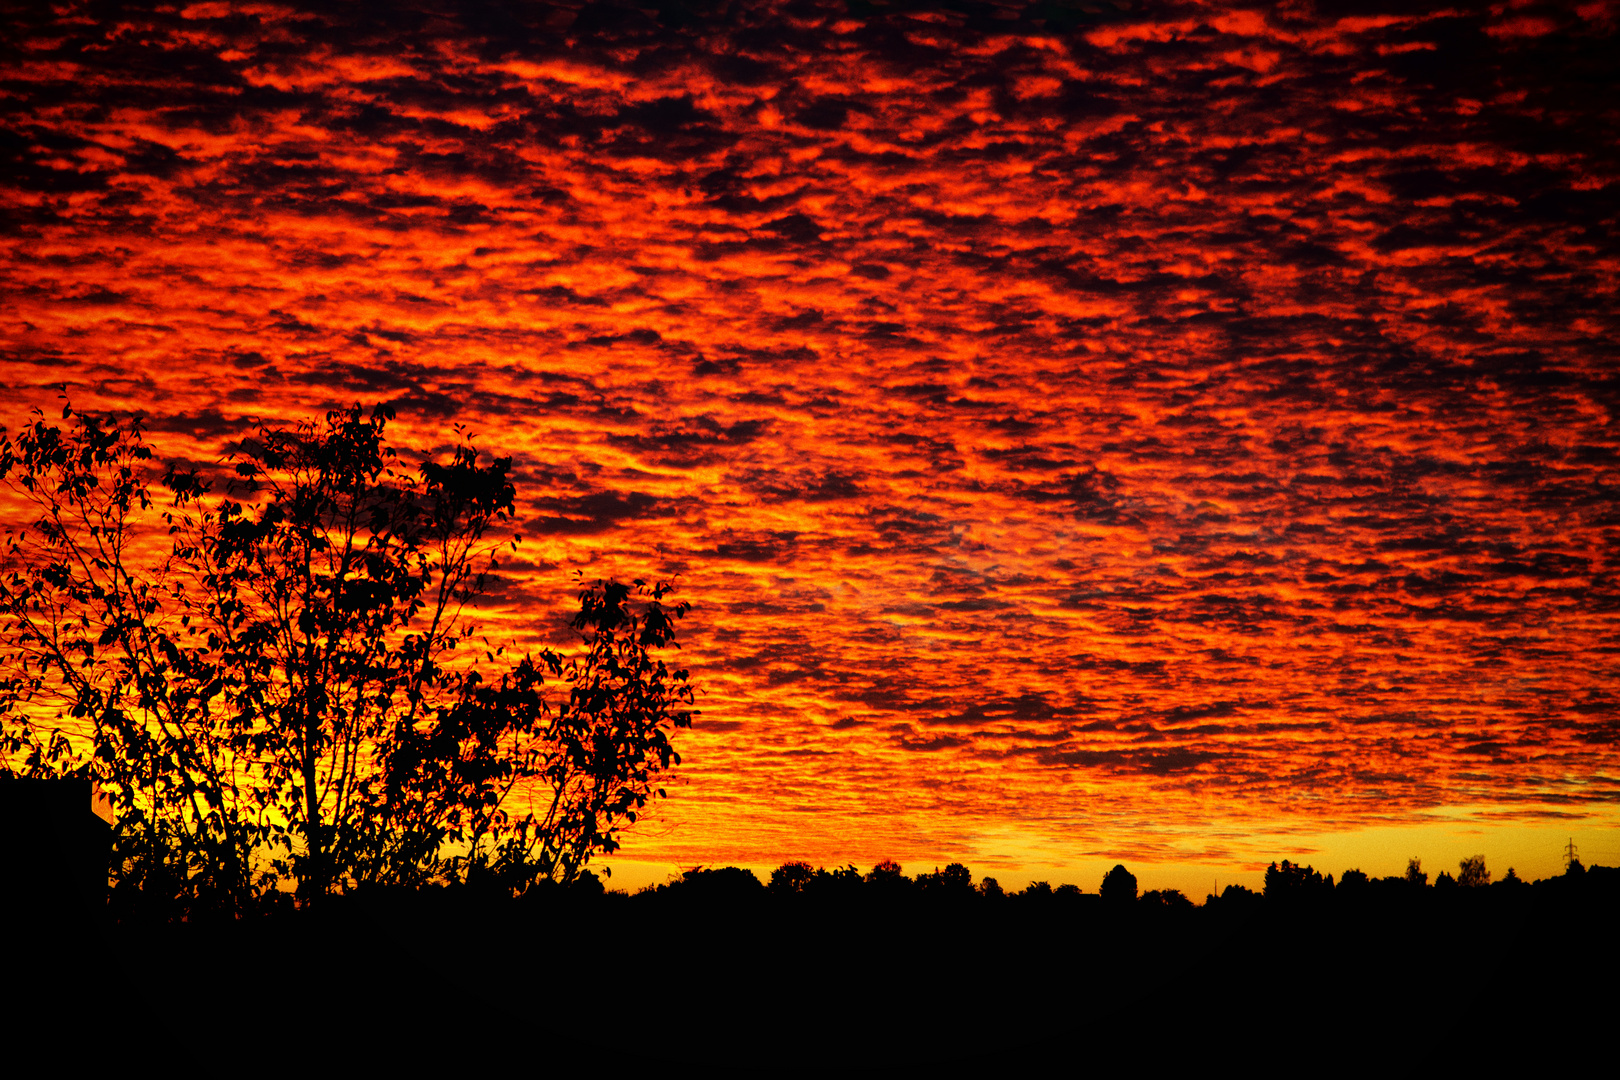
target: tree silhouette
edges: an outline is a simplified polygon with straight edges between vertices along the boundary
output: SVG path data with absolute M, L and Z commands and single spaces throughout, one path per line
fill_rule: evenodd
M 1118 864 L 1103 877 L 1099 891 L 1103 901 L 1111 906 L 1120 905 L 1127 905 L 1135 901 L 1137 894 L 1137 879 L 1122 864 Z
M 932 873 L 920 874 L 917 879 L 917 885 L 927 894 L 937 897 L 971 897 L 975 892 L 970 870 L 963 864 L 954 862 L 947 865 L 943 870 L 937 869 Z
M 579 583 L 581 648 L 569 656 L 550 650 L 515 662 L 489 646 L 467 616 L 511 537 L 514 501 L 509 457 L 485 463 L 464 432 L 448 460 L 399 471 L 385 435 L 392 410 L 353 408 L 288 428 L 263 428 L 239 450 L 223 493 L 195 470 L 164 473 L 173 505 L 154 512 L 150 453 L 139 419 L 118 424 L 63 409 L 66 431 L 43 420 L 0 440 L 0 477 L 36 518 L 6 537 L 11 572 L 0 581 L 0 767 L 29 776 L 61 775 L 88 760 L 117 816 L 115 869 L 123 882 L 168 895 L 215 893 L 240 906 L 282 879 L 308 898 L 362 884 L 487 879 L 519 891 L 537 879 L 571 880 L 659 791 L 656 778 L 679 761 L 668 736 L 691 721 L 689 677 L 657 660 L 686 604 L 666 605 L 668 584 Z
M 1269 866 L 1265 876 L 1263 894 L 1268 900 L 1285 902 L 1301 900 L 1330 891 L 1333 883 L 1330 876 L 1325 876 L 1310 866 L 1295 864 L 1285 859 L 1279 864 L 1274 862 Z
M 773 893 L 779 894 L 794 893 L 802 893 L 815 877 L 816 871 L 806 861 L 786 862 L 773 870 L 767 887 Z
M 865 878 L 866 883 L 884 889 L 893 889 L 902 887 L 910 883 L 908 879 L 904 877 L 901 865 L 889 859 L 884 859 L 873 867 Z
M 1138 903 L 1147 909 L 1180 912 L 1186 912 L 1193 908 L 1192 902 L 1180 890 L 1172 889 L 1147 891 L 1140 897 Z
M 1466 887 L 1482 887 L 1490 884 L 1492 875 L 1486 867 L 1484 855 L 1474 855 L 1461 860 L 1459 864 L 1459 873 L 1457 877 L 1457 884 Z

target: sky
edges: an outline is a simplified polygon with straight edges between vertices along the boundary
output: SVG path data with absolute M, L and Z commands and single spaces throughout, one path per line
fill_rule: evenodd
M 1114 862 L 1196 897 L 1283 858 L 1395 874 L 1416 854 L 1433 873 L 1476 851 L 1526 877 L 1556 873 L 1568 837 L 1588 863 L 1620 863 L 1620 564 L 1618 4 L 1079 3 L 649 0 L 637 4 L 371 5 L 8 3 L 0 57 L 0 422 L 15 428 L 34 406 L 143 413 L 160 456 L 218 462 L 259 424 L 288 424 L 352 402 L 394 404 L 396 445 L 442 453 L 460 424 L 489 452 L 514 455 L 524 540 L 485 602 L 486 622 L 522 648 L 560 640 L 575 575 L 674 578 L 693 607 L 680 632 L 701 709 L 666 799 L 606 864 L 629 886 L 697 865 L 900 862 L 910 873 L 957 860 L 1007 883 L 1073 881 L 1090 891 Z

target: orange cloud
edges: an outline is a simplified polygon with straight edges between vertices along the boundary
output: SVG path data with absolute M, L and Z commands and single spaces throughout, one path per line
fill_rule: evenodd
M 520 644 L 556 639 L 570 571 L 679 574 L 696 605 L 683 655 L 709 693 L 661 827 L 631 840 L 643 858 L 674 860 L 1027 859 L 1031 850 L 1201 852 L 1252 862 L 1244 835 L 1357 829 L 1463 807 L 1612 815 L 1615 760 L 1613 488 L 1613 142 L 1601 95 L 1571 95 L 1545 72 L 1601 69 L 1613 20 L 1521 31 L 1461 12 L 1338 21 L 1193 4 L 1059 24 L 1033 8 L 989 26 L 959 15 L 786 18 L 770 5 L 741 7 L 736 23 L 695 28 L 541 7 L 498 26 L 205 4 L 108 27 L 19 14 L 8 77 L 3 422 L 13 425 L 65 383 L 77 406 L 144 410 L 165 453 L 214 461 L 253 426 L 359 400 L 395 401 L 409 448 L 430 452 L 457 421 L 518 462 L 528 538 L 491 599 L 490 628 Z

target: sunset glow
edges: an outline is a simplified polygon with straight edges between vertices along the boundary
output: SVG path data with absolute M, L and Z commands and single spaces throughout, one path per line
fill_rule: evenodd
M 574 574 L 675 577 L 692 606 L 680 639 L 701 709 L 667 799 L 607 864 L 630 886 L 697 864 L 964 864 L 1006 882 L 1074 880 L 1090 892 L 1113 862 L 1201 898 L 1213 879 L 1252 882 L 1274 857 L 1393 875 L 1415 854 L 1436 871 L 1476 852 L 1527 877 L 1553 873 L 1571 835 L 1588 861 L 1619 861 L 1620 363 L 1615 4 L 1458 6 L 1130 4 L 693 3 L 645 8 L 557 4 L 453 11 L 237 4 L 31 6 L 7 16 L 0 195 L 0 422 L 14 429 L 36 408 L 143 412 L 159 455 L 212 464 L 259 423 L 293 422 L 354 401 L 395 403 L 399 445 L 442 453 L 461 423 L 488 452 L 515 455 L 523 540 L 484 605 L 491 634 L 525 647 L 564 640 Z

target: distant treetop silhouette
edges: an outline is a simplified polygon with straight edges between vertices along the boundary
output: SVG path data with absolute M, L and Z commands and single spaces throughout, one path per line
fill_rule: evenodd
M 1268 900 L 1288 901 L 1331 890 L 1333 886 L 1332 877 L 1316 871 L 1310 866 L 1294 864 L 1285 858 L 1280 864 L 1274 862 L 1268 867 L 1264 881 L 1263 893 Z
M 1459 864 L 1458 884 L 1465 887 L 1481 887 L 1490 885 L 1492 876 L 1490 871 L 1486 868 L 1485 857 L 1481 855 L 1474 855 L 1461 860 Z
M 1118 864 L 1106 874 L 1102 881 L 1099 891 L 1103 901 L 1113 906 L 1133 903 L 1137 896 L 1137 879 L 1122 864 Z

